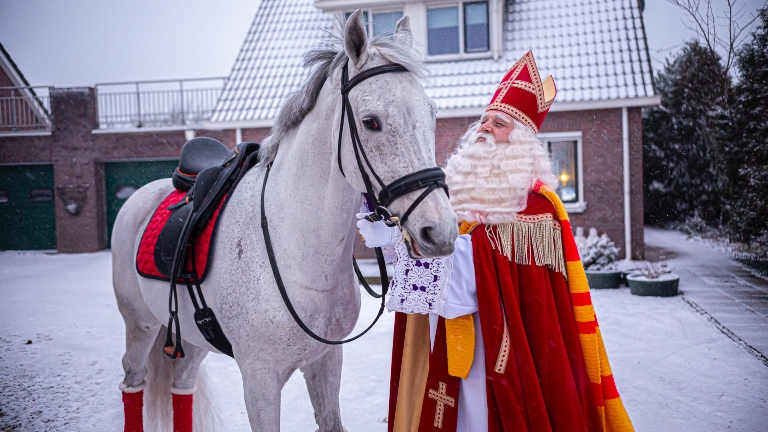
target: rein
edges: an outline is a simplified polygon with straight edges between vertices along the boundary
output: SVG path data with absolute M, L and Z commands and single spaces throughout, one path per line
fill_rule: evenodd
M 380 248 L 377 248 L 377 258 L 379 262 L 380 271 L 384 264 L 381 283 L 382 281 L 382 290 L 381 294 L 375 293 L 372 288 L 368 285 L 360 271 L 353 257 L 354 268 L 359 280 L 369 294 L 376 298 L 381 298 L 380 308 L 375 319 L 364 331 L 353 337 L 339 341 L 326 339 L 318 335 L 308 328 L 299 316 L 292 304 L 288 295 L 277 264 L 269 232 L 267 219 L 265 211 L 265 194 L 268 176 L 271 170 L 271 163 L 266 168 L 261 197 L 261 225 L 264 239 L 271 268 L 277 285 L 282 298 L 291 315 L 302 330 L 311 337 L 320 342 L 331 345 L 338 345 L 350 342 L 359 338 L 369 331 L 376 323 L 383 313 L 385 305 L 385 298 L 388 288 L 388 279 L 385 266 Z
M 406 220 L 415 208 L 434 190 L 441 188 L 448 194 L 444 171 L 437 167 L 429 168 L 405 175 L 386 186 L 373 168 L 363 148 L 356 126 L 354 114 L 349 99 L 349 92 L 358 84 L 372 77 L 389 72 L 408 72 L 404 66 L 397 64 L 390 64 L 374 67 L 361 72 L 350 80 L 348 74 L 348 59 L 342 68 L 342 109 L 337 150 L 337 159 L 340 172 L 345 178 L 341 158 L 341 148 L 346 114 L 356 161 L 369 198 L 375 212 L 367 218 L 372 221 L 378 221 L 383 219 L 388 226 L 398 226 L 402 231 Z M 269 231 L 265 208 L 265 194 L 268 177 L 271 169 L 271 164 L 267 164 L 261 195 L 261 225 L 271 269 L 282 298 L 291 315 L 302 330 L 317 341 L 332 345 L 344 344 L 358 339 L 372 328 L 383 314 L 389 282 L 383 255 L 381 248 L 374 248 L 380 273 L 382 289 L 381 294 L 375 292 L 365 280 L 354 258 L 353 263 L 354 269 L 360 283 L 372 297 L 381 299 L 380 309 L 374 320 L 364 331 L 353 337 L 342 340 L 328 340 L 318 335 L 308 328 L 298 315 L 289 298 L 276 261 Z M 412 203 L 401 217 L 394 216 L 387 207 L 397 199 L 407 194 L 421 189 L 425 189 Z M 380 194 L 376 195 L 368 170 L 381 188 Z M 407 236 L 403 236 L 410 250 Z M 363 160 L 368 169 L 363 164 Z

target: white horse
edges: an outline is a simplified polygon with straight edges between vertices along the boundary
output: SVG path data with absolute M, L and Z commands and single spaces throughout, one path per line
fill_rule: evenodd
M 245 399 L 251 428 L 255 431 L 279 431 L 281 389 L 296 369 L 303 371 L 320 431 L 342 431 L 339 403 L 342 346 L 319 343 L 300 330 L 281 299 L 269 263 L 260 225 L 260 197 L 266 163 L 273 163 L 264 198 L 275 255 L 289 294 L 297 311 L 309 328 L 322 337 L 338 340 L 350 334 L 359 316 L 360 293 L 351 262 L 355 228 L 355 214 L 360 205 L 360 195 L 365 189 L 347 133 L 342 144 L 341 158 L 346 178 L 340 174 L 336 156 L 341 114 L 341 67 L 348 58 L 350 78 L 361 71 L 382 64 L 399 63 L 409 71 L 379 75 L 364 81 L 349 93 L 362 144 L 376 173 L 387 183 L 418 170 L 434 167 L 435 104 L 426 95 L 418 78 L 423 68 L 413 50 L 408 16 L 398 21 L 394 35 L 368 40 L 359 10 L 345 23 L 342 49 L 320 48 L 307 53 L 306 65 L 314 67 L 305 85 L 282 106 L 271 135 L 262 145 L 260 164 L 244 176 L 221 215 L 203 291 L 230 342 L 244 381 Z M 170 395 L 170 388 L 194 390 L 199 366 L 209 351 L 217 352 L 201 335 L 193 320 L 193 306 L 184 289 L 179 291 L 179 312 L 186 358 L 169 360 L 161 351 L 168 314 L 168 283 L 138 276 L 135 261 L 140 238 L 155 208 L 174 189 L 169 178 L 145 185 L 126 202 L 116 219 L 112 241 L 114 291 L 126 325 L 126 352 L 123 358 L 125 374 L 122 388 L 141 388 L 154 364 L 159 365 L 165 388 L 149 383 L 147 399 L 154 392 Z M 457 232 L 456 217 L 444 192 L 437 190 L 416 207 L 404 227 L 424 257 L 451 255 Z M 422 191 L 414 191 L 395 201 L 389 209 L 400 216 Z M 147 400 L 147 412 L 157 408 Z

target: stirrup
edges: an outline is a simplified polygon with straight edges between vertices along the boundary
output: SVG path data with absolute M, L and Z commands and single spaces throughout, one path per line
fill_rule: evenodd
M 163 351 L 165 355 L 172 359 L 177 359 L 185 357 L 184 351 L 181 342 L 180 329 L 177 312 L 172 312 L 169 321 L 167 329 L 167 336 Z M 173 337 L 172 327 L 175 322 L 177 331 L 176 334 L 176 343 L 173 342 Z

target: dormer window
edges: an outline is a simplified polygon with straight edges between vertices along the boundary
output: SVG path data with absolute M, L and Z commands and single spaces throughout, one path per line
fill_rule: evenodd
M 427 12 L 427 46 L 428 56 L 457 55 L 488 52 L 490 48 L 490 37 L 488 1 L 476 1 L 472 2 L 461 2 L 453 6 L 428 7 Z
M 363 22 L 369 36 L 373 35 L 374 36 L 381 34 L 394 32 L 396 24 L 403 16 L 403 10 L 391 11 L 382 11 L 366 9 L 367 10 L 363 10 Z M 345 12 L 345 18 L 348 19 L 352 12 Z M 372 16 L 373 20 L 368 19 Z

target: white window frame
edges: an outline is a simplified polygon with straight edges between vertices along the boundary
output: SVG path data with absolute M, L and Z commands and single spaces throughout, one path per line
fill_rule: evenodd
M 383 7 L 381 8 L 362 8 L 362 12 L 368 14 L 369 19 L 366 30 L 369 38 L 373 37 L 373 17 L 374 13 L 386 13 L 401 12 L 404 16 L 406 11 L 401 7 Z M 352 10 L 345 10 L 341 12 L 341 16 L 342 22 L 346 22 L 347 14 L 353 13 L 356 9 Z
M 487 0 L 488 16 L 488 33 L 489 50 L 482 52 L 465 53 L 465 36 L 464 3 L 474 3 L 480 0 L 468 0 L 458 1 L 454 0 L 452 1 L 445 1 L 431 2 L 426 5 L 425 16 L 425 35 L 424 33 L 425 49 L 424 54 L 427 61 L 432 62 L 462 60 L 481 59 L 494 57 L 496 40 L 494 36 L 498 30 L 496 27 L 496 20 L 494 14 L 494 0 Z M 429 40 L 427 19 L 426 17 L 430 9 L 438 9 L 448 7 L 458 7 L 459 36 L 459 48 L 460 52 L 457 54 L 451 54 L 429 55 Z
M 565 209 L 570 213 L 582 213 L 586 211 L 587 203 L 584 199 L 583 150 L 582 131 L 568 131 L 566 132 L 546 132 L 537 134 L 537 137 L 549 147 L 549 142 L 572 141 L 576 141 L 576 157 L 578 201 L 571 203 L 564 203 Z

